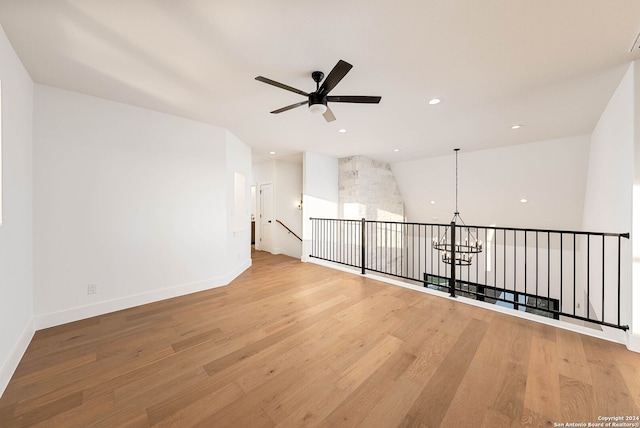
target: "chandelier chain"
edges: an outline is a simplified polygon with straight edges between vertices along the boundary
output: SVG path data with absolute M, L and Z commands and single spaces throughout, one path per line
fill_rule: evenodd
M 436 238 L 433 239 L 433 248 L 442 252 L 442 262 L 446 264 L 462 266 L 470 266 L 474 255 L 482 252 L 483 248 L 482 241 L 478 241 L 477 238 L 471 230 L 464 222 L 460 216 L 458 210 L 458 154 L 459 148 L 455 148 L 455 206 L 456 210 L 449 226 L 446 227 L 444 232 L 439 240 Z M 460 230 L 466 229 L 467 233 L 467 239 L 454 242 L 453 236 L 456 226 L 456 219 L 461 223 Z M 448 240 L 449 234 L 451 230 L 451 241 Z
M 456 184 L 455 191 L 456 196 L 455 201 L 455 207 L 456 207 L 455 211 L 456 215 L 459 212 L 458 207 L 458 153 L 459 149 L 455 149 L 455 161 L 456 165 L 455 172 L 455 180 Z

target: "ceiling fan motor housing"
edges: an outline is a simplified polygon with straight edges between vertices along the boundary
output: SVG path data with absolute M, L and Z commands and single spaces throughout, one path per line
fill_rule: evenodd
M 326 93 L 323 95 L 320 94 L 320 83 L 324 78 L 324 73 L 320 71 L 315 71 L 311 73 L 312 78 L 316 83 L 316 91 L 310 94 L 309 95 L 309 108 L 312 113 L 319 113 L 323 114 L 327 109 L 327 98 Z
M 309 94 L 309 106 L 311 106 L 317 104 L 327 105 L 327 96 L 325 95 L 319 94 L 316 92 Z

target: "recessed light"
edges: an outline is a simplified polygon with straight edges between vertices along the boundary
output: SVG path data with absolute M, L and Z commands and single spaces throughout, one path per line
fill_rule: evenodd
M 394 148 L 394 152 L 400 152 L 400 149 L 396 148 L 395 150 Z
M 522 128 L 524 125 L 515 124 L 517 125 L 513 125 L 512 124 L 511 129 L 515 130 L 516 129 Z
M 347 131 L 346 129 L 342 128 L 337 131 L 340 133 L 346 133 Z
M 522 203 L 526 203 L 529 201 L 525 198 L 521 198 L 520 201 Z
M 269 155 L 274 155 L 277 153 L 275 151 L 271 151 L 270 150 Z
M 431 204 L 433 205 L 437 203 L 436 202 L 435 200 L 431 200 L 430 203 Z
M 433 98 L 428 101 L 428 104 L 433 105 L 439 104 L 441 101 L 441 99 L 437 98 Z

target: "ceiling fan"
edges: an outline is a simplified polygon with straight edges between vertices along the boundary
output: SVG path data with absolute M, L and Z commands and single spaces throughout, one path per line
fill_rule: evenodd
M 381 96 L 338 96 L 328 95 L 331 90 L 340 82 L 353 66 L 340 59 L 320 86 L 320 82 L 324 79 L 324 73 L 320 71 L 315 71 L 311 73 L 311 77 L 316 83 L 316 91 L 309 93 L 303 91 L 275 81 L 261 76 L 255 78 L 256 80 L 293 92 L 308 97 L 308 99 L 270 112 L 273 114 L 278 114 L 306 104 L 309 106 L 309 110 L 313 113 L 322 113 L 326 121 L 330 122 L 336 119 L 333 113 L 329 108 L 327 102 L 362 103 L 368 103 L 375 104 L 380 102 Z

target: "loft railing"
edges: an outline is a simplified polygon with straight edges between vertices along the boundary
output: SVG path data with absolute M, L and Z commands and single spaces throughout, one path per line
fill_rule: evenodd
M 627 330 L 629 315 L 621 303 L 629 300 L 628 287 L 622 288 L 622 266 L 629 257 L 630 247 L 623 240 L 628 241 L 629 234 L 604 233 L 573 231 L 436 224 L 312 218 L 312 240 L 310 257 L 359 268 L 361 273 L 372 272 L 399 278 L 433 289 L 447 292 L 453 297 L 462 296 L 556 319 L 565 317 L 620 329 Z M 443 262 L 441 252 L 433 248 L 434 239 L 439 241 L 445 233 L 454 233 L 460 241 L 477 239 L 483 242 L 483 251 L 475 256 L 470 266 L 451 265 Z

